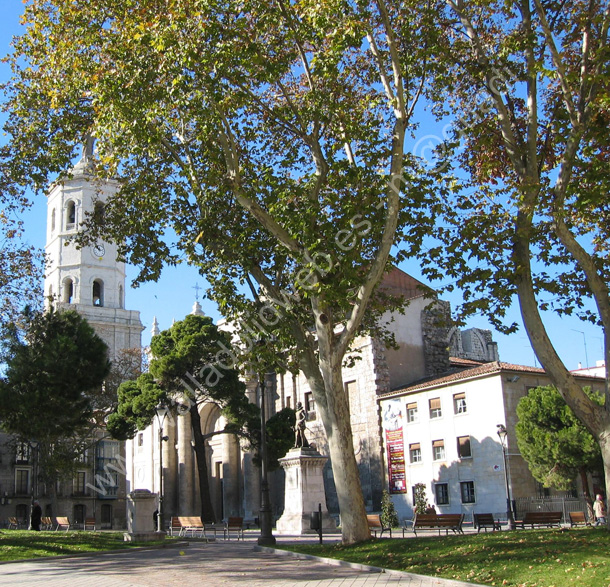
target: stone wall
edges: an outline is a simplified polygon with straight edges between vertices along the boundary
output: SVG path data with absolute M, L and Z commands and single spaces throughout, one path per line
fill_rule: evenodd
M 450 306 L 449 302 L 438 300 L 427 306 L 421 313 L 422 332 L 424 347 L 424 352 L 426 372 L 426 377 L 432 377 L 447 373 L 450 369 L 448 335 L 451 325 L 450 310 Z

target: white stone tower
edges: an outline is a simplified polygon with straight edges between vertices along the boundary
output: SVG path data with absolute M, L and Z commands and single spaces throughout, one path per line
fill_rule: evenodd
M 96 181 L 93 176 L 90 156 L 92 144 L 91 140 L 84 150 L 82 158 L 73 169 L 71 178 L 52 186 L 47 199 L 47 233 L 46 242 L 47 266 L 44 289 L 47 308 L 51 302 L 57 308 L 72 308 L 84 316 L 109 348 L 109 359 L 113 359 L 121 349 L 141 348 L 141 333 L 143 329 L 139 312 L 125 309 L 125 264 L 117 260 L 117 245 L 100 241 L 95 245 L 79 249 L 69 240 L 75 236 L 87 212 L 103 215 L 104 204 L 108 196 L 116 192 L 118 185 L 113 181 L 104 182 Z

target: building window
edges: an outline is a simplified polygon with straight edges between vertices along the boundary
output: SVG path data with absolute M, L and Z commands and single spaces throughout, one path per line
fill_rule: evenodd
M 304 406 L 308 416 L 308 419 L 312 420 L 316 420 L 315 405 L 315 400 L 312 392 L 306 392 L 304 395 L 305 402 L 305 406 Z
M 16 464 L 29 464 L 30 459 L 31 451 L 30 445 L 24 442 L 19 442 L 16 447 Z
M 52 211 L 51 216 L 51 230 L 52 232 L 55 231 L 56 221 L 56 212 L 55 207 Z
M 103 300 L 103 296 L 104 290 L 102 280 L 96 279 L 93 283 L 93 289 L 92 293 L 93 297 L 93 305 L 95 306 L 102 307 L 104 304 Z
M 457 437 L 457 444 L 458 454 L 459 458 L 471 458 L 472 454 L 471 453 L 471 449 L 470 436 Z
M 432 419 L 436 418 L 440 418 L 442 415 L 440 398 L 429 399 L 429 404 L 430 418 Z
M 86 479 L 86 471 L 77 471 L 74 481 L 74 495 L 85 495 Z
M 409 444 L 410 463 L 418 463 L 422 461 L 421 452 L 421 448 L 419 443 Z
M 105 223 L 105 208 L 103 203 L 98 201 L 94 205 L 94 211 L 93 215 L 94 219 L 94 223 L 98 226 L 103 226 Z
M 143 433 L 139 433 L 138 436 L 138 447 L 142 447 L 144 443 L 143 440 Z
M 436 505 L 449 505 L 449 500 L 448 483 L 439 483 L 434 485 L 435 491 Z
M 28 495 L 30 487 L 30 473 L 29 469 L 15 469 L 15 493 L 18 495 Z
M 408 403 L 406 407 L 407 421 L 408 422 L 417 422 L 418 420 L 418 411 L 417 404 L 418 403 L 414 402 L 412 403 Z
M 118 304 L 119 308 L 123 309 L 124 305 L 123 287 L 120 284 L 118 291 Z
M 76 209 L 74 201 L 69 201 L 66 206 L 66 229 L 73 229 L 75 225 L 76 221 Z
M 64 281 L 63 294 L 63 302 L 68 303 L 72 303 L 74 294 L 74 285 L 72 279 L 69 278 Z
M 345 382 L 344 387 L 347 401 L 348 405 L 349 410 L 352 400 L 357 399 L 357 395 L 358 391 L 357 383 L 354 379 L 354 381 Z
M 454 414 L 462 414 L 467 412 L 467 406 L 466 402 L 465 393 L 459 393 L 453 395 L 454 409 Z
M 285 407 L 290 408 L 292 408 L 292 400 L 291 396 L 287 396 L 285 399 Z
M 433 454 L 433 460 L 435 461 L 444 460 L 445 458 L 444 440 L 436 440 L 432 442 Z
M 460 482 L 461 492 L 461 497 L 462 503 L 475 503 L 475 490 L 473 481 Z

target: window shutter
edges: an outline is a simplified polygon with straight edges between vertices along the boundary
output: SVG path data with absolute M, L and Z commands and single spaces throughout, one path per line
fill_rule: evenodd
M 444 447 L 444 440 L 436 440 L 432 442 L 433 449 L 435 447 Z
M 440 398 L 437 398 L 429 400 L 430 409 L 440 409 L 441 407 L 441 403 Z

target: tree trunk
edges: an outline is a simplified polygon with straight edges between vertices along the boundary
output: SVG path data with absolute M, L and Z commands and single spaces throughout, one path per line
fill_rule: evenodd
M 202 522 L 216 523 L 216 519 L 210 492 L 206 451 L 204 438 L 201 429 L 201 424 L 200 417 L 196 403 L 192 403 L 189 409 L 190 412 L 194 443 L 194 448 L 199 479 L 199 487 L 201 506 L 201 518 Z
M 344 544 L 352 544 L 370 539 L 371 534 L 368 526 L 358 467 L 355 456 L 348 403 L 343 384 L 341 366 L 341 359 L 328 361 L 320 353 L 319 370 L 314 368 L 311 364 L 304 366 L 303 370 L 315 398 L 317 407 L 327 435 L 331 464 L 336 487 L 341 518 L 342 540 Z

